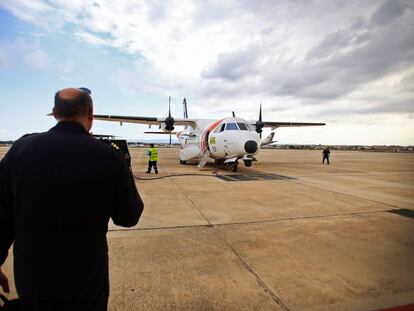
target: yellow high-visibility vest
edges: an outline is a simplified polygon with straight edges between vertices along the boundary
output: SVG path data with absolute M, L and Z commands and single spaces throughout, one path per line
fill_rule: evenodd
M 150 153 L 150 157 L 149 160 L 152 161 L 158 161 L 158 153 L 157 148 L 153 147 L 154 148 L 149 148 Z

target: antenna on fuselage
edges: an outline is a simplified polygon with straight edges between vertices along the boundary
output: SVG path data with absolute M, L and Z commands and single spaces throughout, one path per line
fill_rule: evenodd
M 232 113 L 233 119 L 235 116 L 235 112 L 233 110 Z

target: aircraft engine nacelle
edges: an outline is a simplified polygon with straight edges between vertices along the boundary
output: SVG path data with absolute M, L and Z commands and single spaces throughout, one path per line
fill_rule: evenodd
M 166 132 L 170 132 L 174 130 L 174 124 L 175 122 L 173 118 L 169 117 L 168 116 L 162 124 L 161 122 L 161 127 L 162 131 Z

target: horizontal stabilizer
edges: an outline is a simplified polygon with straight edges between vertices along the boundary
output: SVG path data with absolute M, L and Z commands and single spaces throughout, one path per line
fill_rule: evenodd
M 174 135 L 178 132 L 169 132 L 153 131 L 147 131 L 143 133 L 146 134 L 161 134 L 168 135 L 172 134 L 170 135 Z
M 120 137 L 118 136 L 106 134 L 92 134 L 93 137 L 101 139 L 113 139 L 117 137 Z

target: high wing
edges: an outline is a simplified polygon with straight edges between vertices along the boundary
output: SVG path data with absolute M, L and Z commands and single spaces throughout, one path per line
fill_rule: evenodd
M 262 121 L 262 104 L 260 104 L 259 115 L 259 116 L 258 120 L 249 122 L 251 126 L 255 128 L 257 132 L 261 135 L 262 132 L 262 128 L 266 127 L 270 127 L 273 130 L 280 127 L 294 127 L 315 126 L 323 126 L 327 124 L 323 123 L 318 123 L 296 122 L 270 122 Z
M 258 123 L 256 122 L 260 122 L 260 129 L 265 127 L 270 128 L 273 130 L 280 127 L 296 127 L 315 126 L 323 126 L 327 124 L 323 123 L 317 123 L 297 122 L 278 122 L 258 121 L 249 121 L 249 123 L 253 128 L 257 128 Z
M 156 125 L 160 125 L 164 122 L 166 118 L 147 117 L 133 116 L 127 116 L 107 115 L 93 115 L 94 120 L 109 121 L 123 123 L 134 123 L 141 124 Z M 196 126 L 196 120 L 190 119 L 174 119 L 174 125 L 183 126 L 192 126 L 194 129 Z
M 296 127 L 315 126 L 323 126 L 327 124 L 323 123 L 318 123 L 290 122 L 269 122 L 263 121 L 264 125 L 264 127 L 269 127 L 273 129 L 275 129 L 279 127 Z M 256 124 L 251 124 L 254 125 Z

